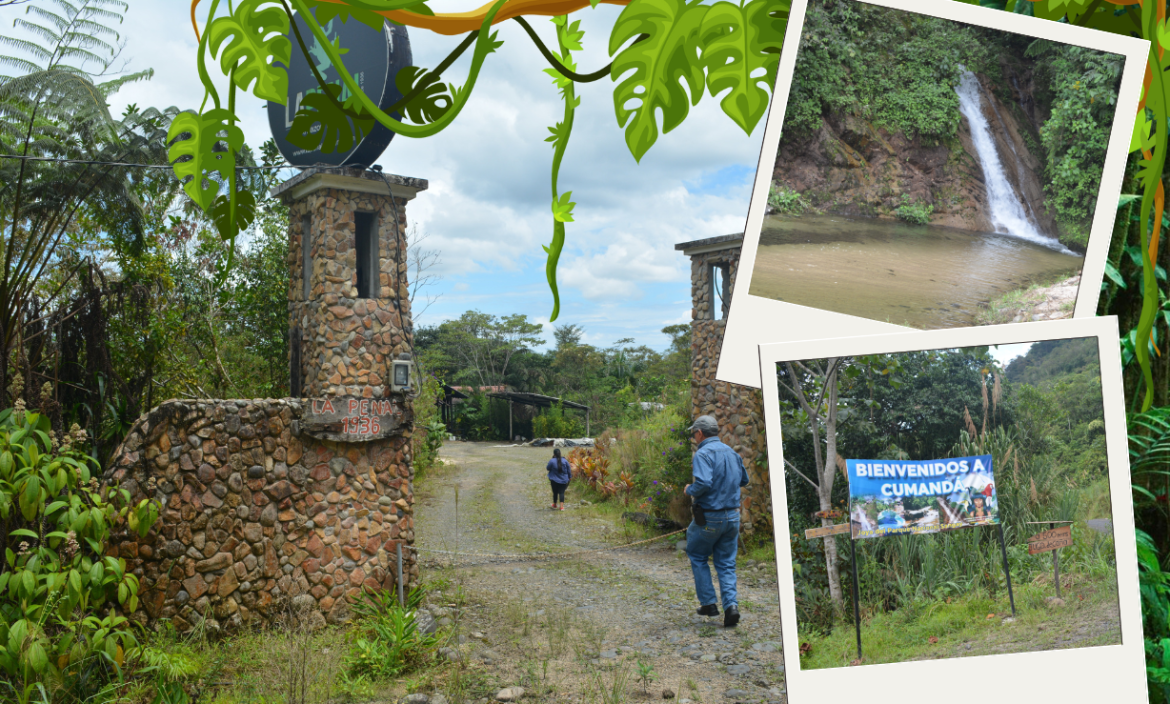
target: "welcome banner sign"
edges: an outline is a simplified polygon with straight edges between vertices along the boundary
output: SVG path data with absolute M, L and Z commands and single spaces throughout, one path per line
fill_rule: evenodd
M 999 523 L 991 454 L 921 461 L 881 460 L 846 460 L 849 485 L 851 534 L 854 539 L 903 534 L 925 534 L 971 526 Z

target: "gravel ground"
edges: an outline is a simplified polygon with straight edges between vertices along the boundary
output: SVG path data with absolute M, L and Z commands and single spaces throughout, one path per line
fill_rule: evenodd
M 639 548 L 615 550 L 611 547 L 643 538 L 602 517 L 570 492 L 563 512 L 549 510 L 551 498 L 544 468 L 551 450 L 456 442 L 443 447 L 441 457 L 452 464 L 419 481 L 416 487 L 416 546 L 421 547 L 424 581 L 446 579 L 446 593 L 431 594 L 428 609 L 442 625 L 452 624 L 456 634 L 446 656 L 469 664 L 491 688 L 526 687 L 528 697 L 567 701 L 597 700 L 617 704 L 601 692 L 622 689 L 624 698 L 659 698 L 671 693 L 678 702 L 783 702 L 785 698 L 775 564 L 749 565 L 741 559 L 738 590 L 742 617 L 738 628 L 723 629 L 722 618 L 699 618 L 689 563 L 676 546 L 681 534 Z M 452 557 L 425 550 L 526 555 L 530 559 L 487 563 L 485 558 L 462 557 L 462 562 L 479 564 L 451 569 Z M 638 661 L 654 669 L 654 681 L 646 688 L 636 675 Z M 612 549 L 555 560 L 530 558 L 596 548 Z M 457 585 L 466 596 L 462 608 L 449 604 Z M 487 700 L 483 690 L 466 701 Z

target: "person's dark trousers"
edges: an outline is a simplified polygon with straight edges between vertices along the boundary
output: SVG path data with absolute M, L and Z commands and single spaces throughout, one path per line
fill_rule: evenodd
M 565 492 L 568 486 L 568 483 L 559 483 L 550 480 L 553 496 L 553 503 L 564 503 Z
M 739 530 L 739 509 L 717 511 L 705 511 L 706 525 L 700 527 L 692 521 L 687 530 L 687 555 L 691 562 L 697 597 L 701 606 L 715 604 L 717 599 L 710 573 L 709 559 L 714 563 L 718 578 L 724 611 L 733 606 L 737 606 L 736 577 L 735 573 Z

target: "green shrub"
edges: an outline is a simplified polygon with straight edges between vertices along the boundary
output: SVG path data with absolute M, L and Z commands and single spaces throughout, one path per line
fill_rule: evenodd
M 768 203 L 776 213 L 794 215 L 802 215 L 810 206 L 800 193 L 781 184 L 773 183 L 769 192 Z
M 434 375 L 426 374 L 419 383 L 419 392 L 413 403 L 414 411 L 414 434 L 412 440 L 412 457 L 416 475 L 429 469 L 434 464 L 447 433 L 447 428 L 440 420 L 440 411 L 437 402 L 442 393 L 441 383 Z
M 366 591 L 365 600 L 354 605 L 354 629 L 350 635 L 351 646 L 347 659 L 348 674 L 352 677 L 369 677 L 376 680 L 387 680 L 409 671 L 421 663 L 437 645 L 438 637 L 419 632 L 416 615 L 425 591 L 414 588 L 407 598 L 405 606 L 400 605 L 395 594 L 390 590 Z
M 579 418 L 565 415 L 563 404 L 558 402 L 533 419 L 533 433 L 536 438 L 578 438 L 584 435 L 583 425 Z
M 922 203 L 915 203 L 904 193 L 901 198 L 901 205 L 895 210 L 895 214 L 898 219 L 908 223 L 922 225 L 929 224 L 934 208 L 932 204 Z
M 132 508 L 128 491 L 100 487 L 89 471 L 93 460 L 74 447 L 85 441 L 85 433 L 76 426 L 58 443 L 47 417 L 24 411 L 20 400 L 16 409 L 0 410 L 0 526 L 8 537 L 4 562 L 0 566 L 0 691 L 7 690 L 18 702 L 49 701 L 115 700 L 126 653 L 138 645 L 129 623 L 117 606 L 130 613 L 138 608 L 138 579 L 128 571 L 125 560 L 105 555 L 112 528 L 121 523 L 144 538 L 160 515 L 157 504 L 146 499 Z

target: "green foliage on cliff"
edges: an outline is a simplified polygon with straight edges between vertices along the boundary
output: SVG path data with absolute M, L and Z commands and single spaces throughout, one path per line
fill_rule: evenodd
M 1039 58 L 1036 70 L 1039 103 L 1051 113 L 1039 130 L 1045 156 L 1048 203 L 1067 232 L 1065 237 L 1083 245 L 1087 243 L 1089 224 L 1092 219 L 1117 98 L 1117 92 L 1124 61 L 1122 56 L 1039 40 L 1028 48 L 1026 56 Z
M 807 134 L 819 129 L 826 114 L 855 114 L 879 126 L 936 142 L 955 135 L 960 123 L 959 102 L 952 86 L 958 83 L 961 65 L 978 72 L 997 70 L 986 42 L 975 29 L 941 19 L 837 0 L 810 1 L 804 26 L 792 89 L 785 118 L 785 133 Z
M 894 211 L 897 218 L 905 222 L 922 225 L 929 223 L 934 210 L 934 205 L 926 203 L 914 202 L 906 195 L 902 194 L 901 205 Z

